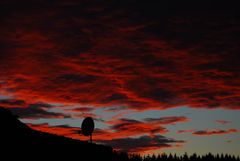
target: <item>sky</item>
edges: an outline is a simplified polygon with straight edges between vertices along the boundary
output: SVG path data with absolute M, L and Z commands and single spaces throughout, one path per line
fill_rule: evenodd
M 177 153 L 175 154 L 192 153 L 205 154 L 209 152 L 239 155 L 240 143 L 240 65 L 239 61 L 240 41 L 240 22 L 236 5 L 227 3 L 201 2 L 145 1 L 127 0 L 79 0 L 37 0 L 33 2 L 29 0 L 1 0 L 0 9 L 0 106 L 9 109 L 31 128 L 42 131 L 81 140 L 88 140 L 88 137 L 78 134 L 83 118 L 91 116 L 95 121 L 95 130 L 93 134 L 93 142 L 110 145 L 116 149 L 140 154 Z

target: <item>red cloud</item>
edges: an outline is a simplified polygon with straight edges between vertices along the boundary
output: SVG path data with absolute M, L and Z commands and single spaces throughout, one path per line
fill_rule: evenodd
M 233 129 L 223 130 L 218 129 L 216 130 L 202 130 L 193 132 L 192 134 L 197 135 L 212 135 L 227 134 L 232 133 L 236 133 L 239 131 L 237 129 Z
M 46 123 L 44 124 L 28 124 L 28 126 L 35 130 L 36 130 L 53 134 L 58 135 L 59 135 L 71 138 L 81 140 L 85 140 L 83 141 L 90 139 L 87 137 L 82 135 L 81 132 L 81 128 L 73 127 L 66 125 L 52 126 Z M 117 134 L 112 134 L 106 130 L 95 129 L 93 135 L 93 137 L 94 141 L 101 140 L 113 139 L 116 138 L 111 136 L 111 135 L 115 135 Z
M 79 107 L 81 108 L 67 109 L 64 111 L 75 112 L 90 112 L 94 110 L 94 108 L 88 107 Z
M 9 62 L 11 57 L 7 56 L 1 61 L 7 61 L 4 65 L 8 64 L 8 68 L 0 67 L 0 78 L 6 81 L 2 92 L 14 94 L 18 98 L 29 101 L 36 100 L 47 102 L 74 103 L 89 104 L 96 106 L 102 106 L 125 105 L 130 108 L 134 108 L 140 110 L 149 108 L 154 109 L 169 108 L 184 105 L 199 108 L 213 108 L 222 107 L 230 109 L 238 109 L 239 105 L 238 89 L 231 85 L 236 81 L 225 82 L 224 77 L 230 77 L 235 74 L 230 72 L 222 72 L 216 69 L 201 69 L 205 64 L 217 61 L 222 58 L 210 58 L 207 60 L 201 57 L 197 58 L 198 62 L 192 65 L 194 57 L 186 52 L 182 53 L 168 53 L 170 57 L 162 53 L 152 55 L 143 53 L 137 57 L 132 56 L 130 60 L 129 55 L 121 54 L 121 56 L 111 55 L 102 55 L 99 51 L 104 51 L 104 48 L 108 48 L 108 44 L 102 44 L 90 54 L 76 54 L 74 58 L 62 55 L 49 56 L 45 54 L 38 56 L 31 54 L 36 49 L 25 49 L 18 52 L 26 54 L 11 54 L 15 58 Z M 206 76 L 203 75 L 215 75 L 218 79 Z M 127 50 L 131 50 L 132 46 L 126 45 Z M 179 72 L 185 73 L 180 77 L 177 76 Z M 29 60 L 21 60 L 22 55 Z M 157 45 L 155 44 L 149 44 L 150 50 L 152 45 Z M 28 41 L 38 41 L 37 37 L 36 39 Z M 161 48 L 167 48 L 167 46 L 161 46 Z M 55 64 L 48 63 L 50 60 Z M 119 44 L 119 46 L 124 46 L 124 44 Z M 25 39 L 32 38 L 31 36 Z M 172 71 L 174 69 L 179 71 Z M 174 56 L 170 55 L 177 54 Z
M 216 17 L 208 17 L 212 20 L 198 22 L 191 16 L 184 19 L 176 17 L 166 22 L 165 18 L 160 18 L 155 21 L 151 19 L 147 19 L 143 22 L 144 17 L 138 9 L 134 8 L 136 15 L 132 17 L 134 21 L 126 19 L 123 13 L 119 10 L 113 10 L 106 15 L 101 15 L 93 20 L 83 14 L 77 15 L 69 23 L 69 16 L 63 7 L 58 8 L 56 4 L 56 8 L 49 10 L 38 8 L 38 13 L 28 10 L 23 13 L 10 15 L 9 21 L 1 21 L 1 32 L 4 36 L 0 40 L 3 46 L 0 58 L 0 71 L 1 93 L 14 95 L 17 99 L 22 99 L 28 102 L 35 101 L 65 103 L 79 103 L 98 107 L 120 105 L 140 110 L 151 109 L 163 109 L 185 105 L 196 108 L 214 108 L 239 109 L 240 94 L 238 73 L 239 65 L 238 61 L 239 38 L 234 36 L 238 24 L 229 24 L 229 19 L 220 19 Z M 94 8 L 105 8 L 104 3 L 102 7 L 87 5 L 83 12 L 97 12 Z M 210 33 L 213 24 L 216 28 L 215 34 Z M 127 11 L 132 12 L 131 8 L 127 7 L 125 13 L 129 16 Z M 226 23 L 225 28 L 220 24 Z M 116 20 L 115 16 L 121 14 Z M 167 27 L 162 27 L 164 23 Z

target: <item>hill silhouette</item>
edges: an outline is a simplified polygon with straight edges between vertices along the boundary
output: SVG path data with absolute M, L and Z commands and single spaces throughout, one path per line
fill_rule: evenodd
M 36 158 L 39 160 L 52 159 L 56 160 L 57 159 L 76 160 L 93 160 L 113 160 L 113 149 L 107 146 L 87 143 L 82 141 L 55 135 L 33 130 L 23 123 L 17 119 L 17 116 L 15 116 L 8 110 L 0 106 L 0 125 L 1 129 L 0 134 L 0 159 L 7 157 L 6 161 L 7 160 L 11 160 L 15 158 L 29 160 Z

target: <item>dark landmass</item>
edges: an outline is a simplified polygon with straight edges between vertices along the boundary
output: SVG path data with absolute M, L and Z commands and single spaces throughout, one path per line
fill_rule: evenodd
M 23 123 L 17 119 L 17 116 L 12 115 L 12 113 L 4 108 L 0 107 L 0 125 L 1 129 L 0 136 L 0 161 L 7 156 L 6 160 L 11 160 L 17 158 L 21 160 L 24 159 L 42 160 L 43 159 L 56 159 L 79 160 L 102 160 L 100 161 L 109 160 L 113 160 L 113 149 L 107 146 L 87 143 L 82 141 L 55 135 L 33 130 Z

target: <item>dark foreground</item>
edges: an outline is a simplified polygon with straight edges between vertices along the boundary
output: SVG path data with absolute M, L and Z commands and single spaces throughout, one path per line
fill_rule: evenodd
M 0 108 L 0 125 L 1 129 L 0 136 L 0 161 L 16 159 L 20 160 L 24 159 L 31 160 L 47 160 L 51 159 L 58 160 L 56 159 L 72 160 L 99 160 L 103 161 L 114 160 L 114 155 L 113 150 L 111 147 L 100 145 L 95 144 L 91 144 L 77 140 L 72 139 L 46 133 L 33 130 L 26 125 L 19 121 L 16 116 L 13 116 L 11 112 L 3 108 Z

